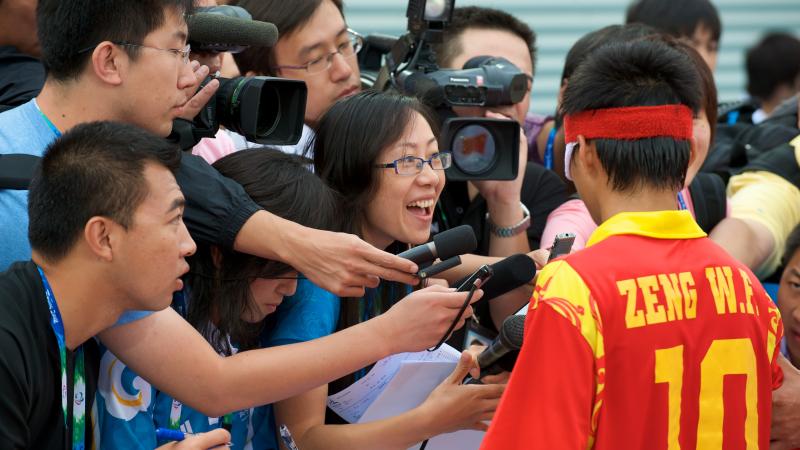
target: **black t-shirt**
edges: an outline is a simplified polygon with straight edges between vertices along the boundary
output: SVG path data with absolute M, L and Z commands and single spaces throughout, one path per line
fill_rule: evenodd
M 7 272 L 0 273 L 0 449 L 70 449 L 71 433 L 65 425 L 61 405 L 61 381 L 59 348 L 50 323 L 50 316 L 42 283 L 35 265 L 31 262 L 20 262 L 12 265 Z M 86 448 L 91 448 L 91 421 L 89 417 L 94 397 L 99 366 L 99 353 L 95 341 L 91 338 L 84 346 L 86 381 Z M 68 351 L 67 358 L 68 398 L 73 398 L 72 389 L 74 354 Z M 69 422 L 71 428 L 71 408 L 68 408 Z
M 22 53 L 13 46 L 0 46 L 0 106 L 18 106 L 37 96 L 45 83 L 45 68 L 38 59 Z
M 466 182 L 447 182 L 437 205 L 432 226 L 432 234 L 464 224 L 471 225 L 477 238 L 478 244 L 475 254 L 488 255 L 491 236 L 485 218 L 488 208 L 486 200 L 479 194 L 470 202 Z M 567 200 L 566 188 L 561 179 L 552 171 L 535 162 L 527 162 L 521 190 L 521 201 L 531 212 L 531 226 L 526 230 L 531 250 L 538 249 L 548 215 Z

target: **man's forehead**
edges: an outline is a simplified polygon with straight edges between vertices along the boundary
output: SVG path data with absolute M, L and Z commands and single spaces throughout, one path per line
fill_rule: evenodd
M 504 57 L 516 65 L 522 64 L 525 67 L 518 67 L 524 70 L 530 70 L 532 66 L 531 56 L 526 43 L 521 37 L 507 30 L 498 29 L 468 28 L 459 36 L 461 51 L 459 57 L 466 57 L 466 61 L 472 57 L 484 55 Z M 510 41 L 509 37 L 514 37 Z
M 186 19 L 186 14 L 179 10 L 173 7 L 167 7 L 164 11 L 164 20 L 161 26 L 150 33 L 153 34 L 167 35 L 170 39 L 176 39 L 185 42 L 188 38 L 188 25 Z
M 347 26 L 342 14 L 331 1 L 322 1 L 310 19 L 303 24 L 299 26 L 290 33 L 285 34 L 279 39 L 279 43 L 283 41 L 286 46 L 291 46 L 295 53 L 299 53 L 307 50 L 317 45 L 323 44 L 339 36 L 347 30 Z M 335 14 L 331 13 L 336 10 Z

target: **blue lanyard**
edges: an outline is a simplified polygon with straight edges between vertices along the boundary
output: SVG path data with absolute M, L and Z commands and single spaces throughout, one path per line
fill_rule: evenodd
M 34 105 L 39 113 L 53 133 L 57 136 L 55 137 L 61 137 L 62 133 L 60 131 L 52 122 L 42 111 L 39 106 L 35 98 L 33 100 Z
M 688 207 L 682 194 L 682 192 L 678 192 L 677 198 L 680 210 L 688 210 Z
M 549 131 L 548 139 L 546 145 L 544 157 L 544 164 L 547 169 L 551 170 L 553 169 L 554 151 L 554 143 L 557 132 L 557 128 L 554 123 L 553 128 Z
M 82 346 L 76 350 L 76 359 L 73 376 L 74 401 L 72 407 L 73 416 L 72 437 L 72 450 L 84 450 L 85 426 L 85 408 L 87 399 L 85 393 L 85 372 Z M 62 318 L 49 283 L 42 269 L 37 266 L 44 288 L 50 314 L 50 322 L 56 338 L 59 348 L 61 371 L 61 403 L 66 427 L 67 425 L 67 395 L 68 391 L 67 376 L 67 365 L 65 335 Z
M 738 120 L 740 114 L 740 110 L 735 110 L 730 112 L 729 111 L 727 118 L 727 124 L 730 125 L 735 125 Z

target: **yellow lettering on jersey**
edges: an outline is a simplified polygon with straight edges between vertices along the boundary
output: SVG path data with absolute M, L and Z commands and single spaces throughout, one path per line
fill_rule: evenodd
M 645 318 L 642 310 L 637 310 L 637 288 L 635 280 L 631 279 L 616 282 L 620 295 L 627 296 L 626 314 L 625 315 L 626 326 L 628 329 L 640 327 L 645 325 Z
M 683 304 L 684 300 L 681 293 L 679 281 L 677 274 L 672 273 L 670 274 L 659 274 L 658 279 L 661 289 L 664 293 L 666 299 L 667 317 L 667 321 L 683 320 L 684 311 L 683 310 Z
M 687 320 L 696 318 L 697 304 L 697 294 L 693 277 L 690 272 L 668 273 L 647 276 L 617 281 L 618 292 L 627 299 L 626 310 L 626 325 L 628 329 L 668 322 L 679 320 Z M 643 305 L 638 304 L 639 292 L 643 301 Z
M 748 312 L 746 313 L 751 314 L 760 315 L 756 304 L 755 309 L 752 301 L 753 293 L 752 283 L 749 276 L 745 270 L 740 268 L 739 272 L 743 282 L 745 293 L 745 303 L 746 311 L 739 311 L 742 312 Z
M 710 286 L 715 303 L 717 314 L 733 313 L 737 312 L 737 301 L 733 283 L 733 277 L 731 268 L 727 266 L 722 267 L 709 267 L 705 269 L 705 274 Z
M 651 275 L 649 276 L 637 278 L 637 283 L 642 293 L 644 301 L 646 312 L 645 318 L 648 325 L 666 322 L 666 315 L 663 306 L 658 304 L 659 298 L 655 295 L 659 290 L 657 276 Z
M 695 319 L 697 310 L 697 294 L 695 286 L 695 282 L 691 273 L 692 272 L 681 272 L 678 276 L 684 303 L 684 314 L 686 319 Z

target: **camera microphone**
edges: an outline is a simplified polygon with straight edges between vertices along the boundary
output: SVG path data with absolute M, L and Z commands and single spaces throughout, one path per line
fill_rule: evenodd
M 278 29 L 271 23 L 207 12 L 199 12 L 188 16 L 187 21 L 189 32 L 189 40 L 193 51 L 203 51 L 236 52 L 241 51 L 248 47 L 272 47 L 278 39 Z
M 514 315 L 506 318 L 501 327 L 499 335 L 495 339 L 486 349 L 477 356 L 477 363 L 481 370 L 479 378 L 498 373 L 503 370 L 509 370 L 514 367 L 503 367 L 496 363 L 506 355 L 512 352 L 518 352 L 523 344 L 525 316 L 520 316 Z
M 459 255 L 465 254 L 474 251 L 477 246 L 477 241 L 473 229 L 468 225 L 462 225 L 437 234 L 433 237 L 433 241 L 407 250 L 397 255 L 403 258 L 408 259 L 418 264 L 426 263 L 438 258 L 443 261 Z

